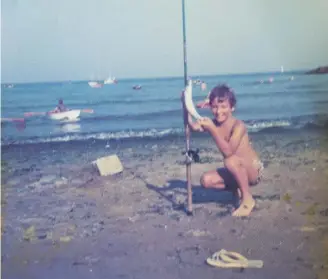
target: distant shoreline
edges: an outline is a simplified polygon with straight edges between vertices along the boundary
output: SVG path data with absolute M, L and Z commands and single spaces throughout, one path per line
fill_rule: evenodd
M 327 74 L 328 72 L 328 66 L 322 66 L 318 67 L 307 72 L 305 73 L 308 74 Z

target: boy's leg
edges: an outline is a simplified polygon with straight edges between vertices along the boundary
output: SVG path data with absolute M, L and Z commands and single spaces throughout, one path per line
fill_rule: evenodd
M 215 189 L 231 191 L 232 192 L 234 201 L 237 206 L 239 205 L 239 201 L 241 197 L 241 193 L 237 183 L 233 175 L 225 168 L 220 168 L 216 170 L 209 171 L 203 174 L 200 180 L 201 185 L 205 188 L 213 188 Z
M 219 168 L 219 169 L 206 172 L 202 175 L 200 181 L 201 185 L 205 188 L 225 189 L 233 191 L 232 190 L 234 186 L 235 189 L 237 187 L 237 183 L 232 174 L 225 168 Z
M 224 162 L 226 167 L 232 174 L 236 180 L 238 184 L 239 188 L 241 192 L 241 203 L 239 207 L 233 212 L 232 216 L 248 216 L 251 212 L 254 206 L 255 206 L 255 202 L 250 192 L 249 185 L 249 181 L 253 179 L 254 173 L 252 169 L 250 169 L 251 165 L 249 165 L 242 159 L 235 155 L 226 158 Z

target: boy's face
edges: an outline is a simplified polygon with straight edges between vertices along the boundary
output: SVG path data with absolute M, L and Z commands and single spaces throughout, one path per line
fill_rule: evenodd
M 230 116 L 231 118 L 232 113 L 234 110 L 235 109 L 230 106 L 230 103 L 228 99 L 220 100 L 217 99 L 219 98 L 215 98 L 212 103 L 211 106 L 211 110 L 215 118 L 218 123 L 222 123 L 226 121 Z

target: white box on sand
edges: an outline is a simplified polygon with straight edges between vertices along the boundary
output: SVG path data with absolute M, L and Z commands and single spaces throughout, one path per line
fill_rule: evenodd
M 111 155 L 105 157 L 99 158 L 95 161 L 92 163 L 95 163 L 98 169 L 101 176 L 113 175 L 119 173 L 123 171 L 123 166 L 120 160 L 117 155 Z

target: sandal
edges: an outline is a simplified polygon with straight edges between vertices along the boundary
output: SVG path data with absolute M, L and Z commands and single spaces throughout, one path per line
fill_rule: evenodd
M 262 268 L 263 266 L 263 261 L 259 260 L 249 260 L 240 254 L 235 252 L 230 252 L 223 249 L 218 252 L 215 253 L 205 261 L 210 265 L 215 267 L 226 268 Z

